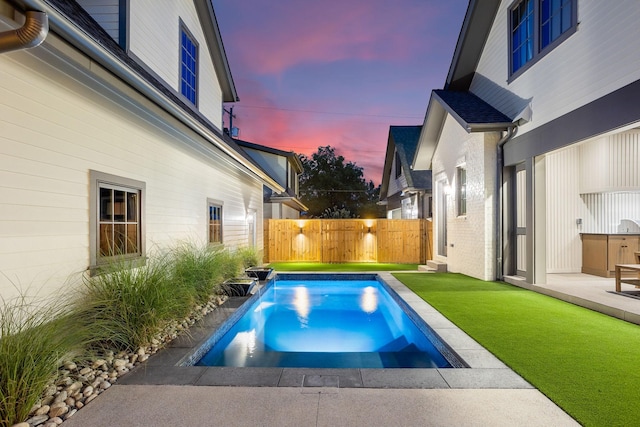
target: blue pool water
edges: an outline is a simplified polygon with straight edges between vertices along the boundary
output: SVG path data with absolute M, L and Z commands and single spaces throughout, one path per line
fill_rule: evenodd
M 414 321 L 398 304 L 399 297 L 374 275 L 358 280 L 305 280 L 295 275 L 285 275 L 286 280 L 277 280 L 270 283 L 259 296 L 255 294 L 246 311 L 239 319 L 229 319 L 234 323 L 220 329 L 227 329 L 195 365 L 202 366 L 339 368 L 399 368 L 403 367 L 440 368 L 453 366 L 435 346 L 432 340 L 442 349 L 448 350 L 426 324 L 416 325 L 417 314 L 413 313 Z

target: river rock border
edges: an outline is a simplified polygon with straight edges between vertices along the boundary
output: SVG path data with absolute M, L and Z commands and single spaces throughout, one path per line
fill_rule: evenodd
M 121 377 L 138 365 L 145 362 L 149 357 L 168 344 L 180 334 L 186 331 L 199 320 L 225 302 L 229 298 L 225 295 L 215 295 L 205 306 L 196 306 L 192 314 L 181 321 L 174 322 L 154 338 L 149 345 L 141 347 L 134 352 L 116 352 L 109 350 L 98 356 L 85 361 L 65 361 L 59 369 L 57 379 L 47 386 L 40 401 L 35 405 L 30 414 L 30 418 L 23 422 L 15 424 L 11 427 L 57 427 L 109 388 Z

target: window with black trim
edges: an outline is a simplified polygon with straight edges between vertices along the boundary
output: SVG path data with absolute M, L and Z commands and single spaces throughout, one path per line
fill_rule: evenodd
M 197 105 L 198 71 L 198 45 L 195 39 L 181 21 L 180 30 L 180 93 L 194 105 Z
M 466 190 L 467 184 L 466 169 L 463 167 L 458 167 L 456 175 L 456 188 L 457 210 L 457 215 L 462 216 L 467 214 L 467 194 Z
M 510 75 L 518 74 L 539 59 L 573 33 L 577 27 L 577 0 L 516 0 L 509 9 L 510 59 Z
M 90 210 L 91 238 L 91 265 L 95 266 L 109 262 L 115 259 L 130 259 L 143 258 L 145 254 L 144 231 L 142 218 L 143 208 L 143 194 L 146 183 L 95 171 L 90 171 L 91 187 L 90 196 L 92 201 Z
M 210 201 L 208 203 L 208 242 L 211 244 L 223 244 L 222 213 L 223 207 L 221 203 Z
M 395 178 L 399 178 L 401 176 L 402 172 L 402 168 L 400 156 L 398 152 L 396 150 L 395 155 Z

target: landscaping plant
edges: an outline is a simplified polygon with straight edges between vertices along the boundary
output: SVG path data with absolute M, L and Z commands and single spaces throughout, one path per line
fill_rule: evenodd
M 193 291 L 179 282 L 172 280 L 171 267 L 168 256 L 147 260 L 144 266 L 133 268 L 124 262 L 112 264 L 99 274 L 86 279 L 79 291 L 79 296 L 75 302 L 74 312 L 79 324 L 89 332 L 94 346 L 129 351 L 148 344 L 152 339 L 172 321 L 185 317 L 191 308 L 193 300 Z
M 8 301 L 0 300 L 0 426 L 9 426 L 25 420 L 32 408 L 40 398 L 45 388 L 56 378 L 59 365 L 64 358 L 81 347 L 82 339 L 78 330 L 70 322 L 67 310 L 59 303 L 36 304 L 24 296 Z

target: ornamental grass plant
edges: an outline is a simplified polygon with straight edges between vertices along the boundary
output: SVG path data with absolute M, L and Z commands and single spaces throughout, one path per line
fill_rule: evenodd
M 124 262 L 118 262 L 109 266 L 100 274 L 86 278 L 79 291 L 79 295 L 75 302 L 73 311 L 79 326 L 87 330 L 91 337 L 92 346 L 125 351 L 130 351 L 149 344 L 154 337 L 172 321 L 186 317 L 192 305 L 193 293 L 184 283 L 172 279 L 170 259 L 166 255 L 148 260 L 144 266 L 133 268 Z
M 80 349 L 83 345 L 82 331 L 70 323 L 71 319 L 67 307 L 58 302 L 49 302 L 38 304 L 24 296 L 6 301 L 0 299 L 0 426 L 9 426 L 25 420 L 33 407 L 40 399 L 44 389 L 57 377 L 57 371 L 62 360 Z

